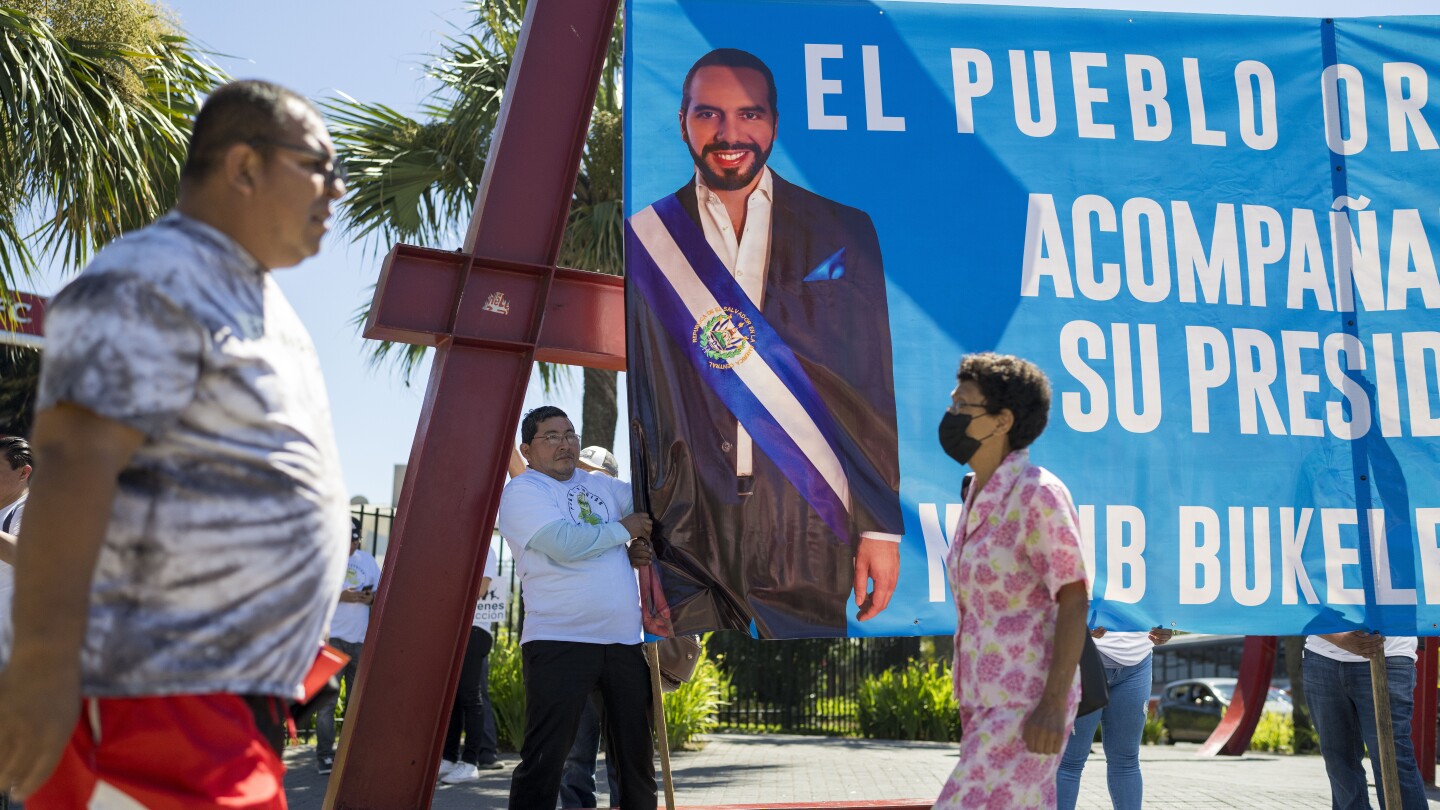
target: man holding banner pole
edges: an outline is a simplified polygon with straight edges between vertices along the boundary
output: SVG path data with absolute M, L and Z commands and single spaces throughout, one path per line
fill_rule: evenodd
M 627 296 L 628 347 L 633 369 L 630 394 L 636 425 L 638 493 L 655 519 L 656 546 L 676 634 L 735 627 L 765 638 L 845 636 L 848 628 L 846 602 L 853 590 L 860 622 L 885 610 L 898 579 L 901 518 L 892 359 L 885 284 L 878 239 L 869 215 L 788 183 L 766 165 L 778 131 L 777 89 L 769 66 L 748 52 L 721 47 L 695 61 L 681 86 L 680 133 L 696 165 L 696 176 L 677 191 L 633 216 L 627 224 L 628 273 L 637 295 Z
M 1387 637 L 1362 631 L 1310 636 L 1306 639 L 1303 669 L 1306 696 L 1332 790 L 1332 807 L 1338 810 L 1369 808 L 1362 760 L 1368 748 L 1381 807 L 1385 809 L 1422 810 L 1429 806 L 1411 742 L 1410 727 L 1412 717 L 1417 639 L 1412 636 Z M 1386 674 L 1390 724 L 1394 736 L 1387 747 L 1377 716 L 1373 672 L 1377 668 Z M 1398 776 L 1399 800 L 1385 798 L 1382 761 L 1389 748 L 1393 750 L 1395 771 Z

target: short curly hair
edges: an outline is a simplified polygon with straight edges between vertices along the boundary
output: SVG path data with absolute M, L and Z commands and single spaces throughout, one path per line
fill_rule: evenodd
M 962 357 L 957 377 L 960 382 L 971 381 L 980 389 L 985 398 L 987 411 L 992 414 L 1004 409 L 1011 410 L 1015 421 L 1008 435 L 1012 449 L 1026 448 L 1039 437 L 1047 425 L 1051 399 L 1050 385 L 1046 375 L 1033 363 L 1015 356 L 984 352 Z

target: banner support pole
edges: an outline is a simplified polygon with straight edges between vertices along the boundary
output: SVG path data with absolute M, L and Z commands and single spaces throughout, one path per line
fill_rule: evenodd
M 675 799 L 668 742 L 668 736 L 663 701 L 663 686 L 660 671 L 660 665 L 657 641 L 644 644 L 651 677 L 656 744 L 660 754 L 662 777 L 666 810 L 675 810 Z
M 1401 807 L 1393 723 L 1391 719 L 1390 698 L 1385 657 L 1383 652 L 1369 659 L 1373 701 L 1381 770 L 1380 779 L 1384 795 L 1381 801 L 1381 810 Z

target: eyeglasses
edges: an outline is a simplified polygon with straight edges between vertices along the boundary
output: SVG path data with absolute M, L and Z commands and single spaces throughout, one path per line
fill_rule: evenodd
M 547 444 L 553 446 L 557 446 L 562 443 L 579 445 L 581 441 L 581 437 L 577 433 L 570 431 L 563 434 L 552 431 L 537 436 L 536 440 L 542 440 Z
M 345 165 L 339 158 L 323 150 L 268 138 L 254 138 L 246 142 L 252 146 L 265 145 L 287 150 L 310 157 L 322 164 L 323 168 L 317 168 L 318 173 L 323 175 L 326 186 L 332 185 L 336 180 L 348 184 L 348 172 Z
M 979 409 L 984 413 L 990 413 L 990 409 L 987 404 L 979 403 L 952 402 L 952 408 L 956 410 Z

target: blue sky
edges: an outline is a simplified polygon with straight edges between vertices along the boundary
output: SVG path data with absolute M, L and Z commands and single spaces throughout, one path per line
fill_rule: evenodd
M 182 26 L 192 38 L 220 55 L 216 61 L 234 77 L 274 80 L 317 99 L 343 92 L 361 100 L 381 103 L 412 113 L 432 85 L 424 76 L 424 63 L 452 27 L 466 24 L 471 18 L 461 0 L 287 0 L 251 0 L 243 4 L 223 0 L 169 0 Z M 407 388 L 393 367 L 370 368 L 365 343 L 350 323 L 356 309 L 369 299 L 387 245 L 348 244 L 332 235 L 319 256 L 295 268 L 277 272 L 277 279 L 312 333 L 324 367 L 349 491 L 377 503 L 390 503 L 394 464 L 406 462 L 419 413 L 429 366 L 417 373 Z M 1011 1 L 1010 5 L 1288 15 L 1313 17 L 1427 13 L 1436 10 L 1433 0 L 1372 0 L 1361 7 L 1337 0 L 1208 0 L 1204 3 L 1127 1 L 1023 3 Z M 527 408 L 551 399 L 578 418 L 580 402 L 579 372 L 548 399 L 533 382 L 527 393 Z M 31 285 L 40 293 L 51 293 L 63 283 L 64 273 L 51 272 Z M 628 478 L 628 447 L 623 431 L 617 431 L 617 456 Z

